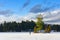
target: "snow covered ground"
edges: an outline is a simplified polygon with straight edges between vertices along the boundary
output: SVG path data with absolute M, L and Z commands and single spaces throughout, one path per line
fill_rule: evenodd
M 0 40 L 60 40 L 60 31 L 59 33 L 55 32 L 57 33 L 31 33 L 31 34 L 30 36 L 29 32 L 24 32 L 26 33 L 22 32 L 12 32 L 14 33 L 9 32 L 3 33 L 4 32 L 0 33 Z

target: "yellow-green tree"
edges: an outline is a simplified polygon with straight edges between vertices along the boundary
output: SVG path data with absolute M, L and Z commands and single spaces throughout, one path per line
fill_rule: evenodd
M 37 29 L 33 31 L 35 31 L 38 32 L 36 31 L 42 30 L 44 22 L 42 20 L 43 18 L 41 14 L 37 16 L 36 28 Z
M 37 33 L 37 29 L 35 25 L 34 29 L 34 33 Z
M 51 28 L 49 24 L 45 29 L 45 32 L 49 33 L 51 30 Z
M 49 24 L 48 26 L 48 32 L 52 31 L 51 30 L 51 26 Z

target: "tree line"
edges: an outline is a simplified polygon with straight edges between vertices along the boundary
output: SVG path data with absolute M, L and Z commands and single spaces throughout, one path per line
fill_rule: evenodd
M 5 20 L 5 22 L 0 24 L 0 32 L 25 32 L 34 31 L 34 26 L 35 28 L 36 24 L 34 21 L 30 21 L 26 20 L 28 21 L 23 21 L 20 23 L 14 22 L 16 21 L 12 22 L 6 22 Z M 43 24 L 43 26 L 42 30 L 46 30 L 45 29 L 47 30 L 48 29 L 48 25 L 50 25 L 51 30 L 54 30 L 56 32 L 60 32 L 60 25 L 53 25 L 47 24 Z
M 56 32 L 60 32 L 60 25 L 55 25 L 57 24 L 51 26 L 52 30 L 54 30 Z
M 33 30 L 35 25 L 36 25 L 34 21 L 30 21 L 26 20 L 28 21 L 23 21 L 20 23 L 14 22 L 16 21 L 12 22 L 7 22 L 5 21 L 4 23 L 0 24 L 0 32 L 16 32 L 29 31 L 31 29 L 32 32 Z
M 44 29 L 48 27 L 48 25 L 50 25 L 51 31 L 53 30 L 55 32 L 60 32 L 60 25 L 56 24 L 51 25 L 51 24 L 44 24 L 45 28 L 44 26 Z

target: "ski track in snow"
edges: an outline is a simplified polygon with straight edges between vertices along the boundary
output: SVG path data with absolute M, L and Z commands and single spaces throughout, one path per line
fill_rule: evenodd
M 5 32 L 7 33 L 0 33 L 0 40 L 60 40 L 60 33 L 31 33 L 31 34 L 30 36 L 29 32 L 22 33 L 20 32 L 15 32 L 11 33 L 13 32 L 9 33 Z

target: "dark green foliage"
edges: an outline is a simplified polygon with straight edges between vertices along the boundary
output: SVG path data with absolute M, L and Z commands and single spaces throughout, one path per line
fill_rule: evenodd
M 5 22 L 2 24 L 0 24 L 0 32 L 18 32 L 25 31 L 29 31 L 30 28 L 33 32 L 34 25 L 35 27 L 35 22 L 31 21 L 22 21 L 21 23 L 13 22 Z
M 57 32 L 59 32 L 60 30 L 60 25 L 54 25 L 50 28 L 53 28 L 51 29 Z
M 31 31 L 34 31 L 34 28 L 36 25 L 34 21 L 30 21 L 26 20 L 28 21 L 22 21 L 21 23 L 13 22 L 5 22 L 1 24 L 0 25 L 0 32 L 20 32 L 25 31 L 25 32 L 30 30 L 31 28 Z M 50 25 L 52 31 L 53 30 L 57 32 L 60 32 L 60 25 Z M 45 26 L 46 28 L 48 24 L 44 24 L 42 30 L 45 30 Z

